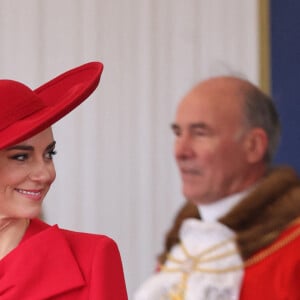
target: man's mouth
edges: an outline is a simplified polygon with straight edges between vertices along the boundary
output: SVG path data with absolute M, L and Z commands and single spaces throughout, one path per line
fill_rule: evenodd
M 198 176 L 201 175 L 201 171 L 199 169 L 193 168 L 180 168 L 181 174 L 184 175 Z

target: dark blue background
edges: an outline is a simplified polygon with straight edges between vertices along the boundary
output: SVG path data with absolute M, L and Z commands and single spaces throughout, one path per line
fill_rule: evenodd
M 299 94 L 300 84 L 300 1 L 296 0 L 270 0 L 270 26 L 271 30 L 270 34 L 271 42 L 271 91 L 276 107 L 278 108 L 282 124 L 282 138 L 278 153 L 275 159 L 275 163 L 283 163 L 293 165 L 300 174 L 300 132 L 299 128 L 300 108 L 300 98 Z

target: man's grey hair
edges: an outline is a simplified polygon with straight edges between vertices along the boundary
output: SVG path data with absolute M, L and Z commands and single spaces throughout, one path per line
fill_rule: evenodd
M 270 164 L 277 150 L 280 139 L 281 132 L 281 128 L 279 116 L 275 106 L 270 96 L 261 91 L 260 89 L 255 86 L 250 87 L 245 89 L 244 100 L 244 107 L 246 127 L 251 128 L 257 127 L 261 128 L 266 132 L 268 139 L 268 147 L 264 158 L 266 163 Z

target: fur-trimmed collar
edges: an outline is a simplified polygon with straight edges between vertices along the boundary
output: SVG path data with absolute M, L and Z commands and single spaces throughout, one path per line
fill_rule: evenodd
M 292 168 L 286 167 L 282 167 L 271 170 L 261 181 L 253 191 L 227 214 L 218 220 L 235 231 L 237 235 L 237 244 L 244 261 L 249 258 L 262 248 L 270 245 L 291 222 L 300 216 L 300 180 L 296 173 Z M 173 227 L 168 231 L 165 241 L 165 250 L 159 257 L 160 264 L 165 261 L 166 255 L 173 245 L 179 243 L 178 232 L 183 221 L 187 218 L 200 218 L 198 208 L 194 205 L 190 203 L 186 203 L 179 212 L 174 220 Z
M 260 249 L 271 244 L 288 225 L 300 215 L 300 181 L 297 175 L 291 168 L 285 167 L 281 167 L 270 172 L 252 192 L 226 215 L 219 220 L 222 223 L 234 230 L 237 234 L 237 243 L 243 258 L 247 259 Z

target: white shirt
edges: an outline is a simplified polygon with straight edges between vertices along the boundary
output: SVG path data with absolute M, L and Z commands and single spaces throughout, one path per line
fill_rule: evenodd
M 219 200 L 210 204 L 200 205 L 198 207 L 202 220 L 207 221 L 216 221 L 220 218 L 226 214 L 236 205 L 246 196 L 249 194 L 252 189 L 253 188 L 251 188 L 242 192 L 234 194 Z

